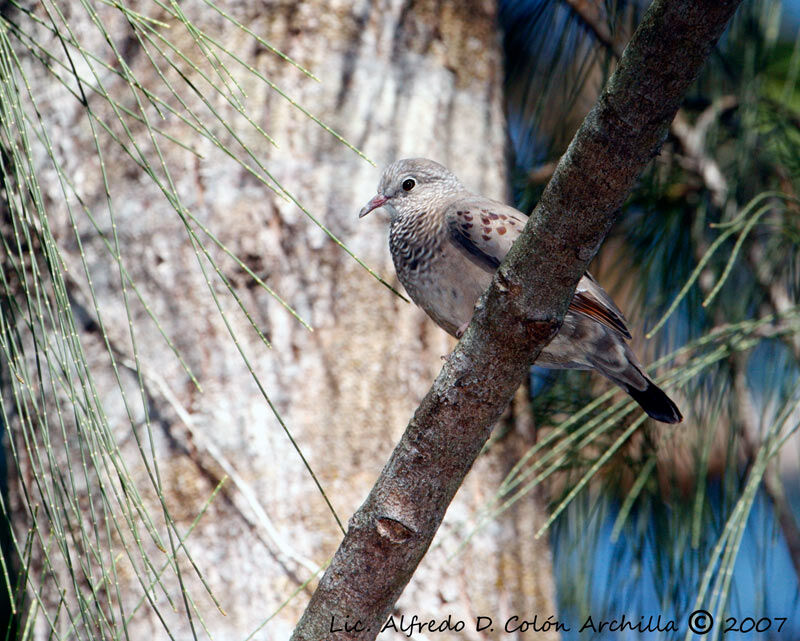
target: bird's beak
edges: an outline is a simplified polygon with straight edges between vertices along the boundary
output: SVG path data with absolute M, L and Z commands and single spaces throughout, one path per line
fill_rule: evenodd
M 366 206 L 361 209 L 359 213 L 359 218 L 362 218 L 372 211 L 382 206 L 387 202 L 388 198 L 382 195 L 377 195 L 369 201 Z

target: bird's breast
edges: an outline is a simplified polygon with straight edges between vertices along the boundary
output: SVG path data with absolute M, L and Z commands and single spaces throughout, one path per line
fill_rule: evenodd
M 394 226 L 390 232 L 390 249 L 398 277 L 411 298 L 441 327 L 452 334 L 471 318 L 476 301 L 491 282 L 491 275 L 476 266 L 442 235 L 434 238 L 421 239 L 413 234 L 405 233 L 402 227 Z

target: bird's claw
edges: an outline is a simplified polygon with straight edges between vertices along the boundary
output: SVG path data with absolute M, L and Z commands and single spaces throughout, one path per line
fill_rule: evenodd
M 456 331 L 455 336 L 458 339 L 460 339 L 466 331 L 470 323 L 470 319 L 459 327 Z

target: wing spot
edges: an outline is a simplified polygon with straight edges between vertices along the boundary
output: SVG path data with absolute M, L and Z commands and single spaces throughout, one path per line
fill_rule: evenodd
M 489 219 L 485 217 L 481 217 L 482 224 L 485 225 L 485 226 L 490 224 L 490 223 Z
M 507 220 L 507 216 L 504 214 L 500 214 L 499 218 L 504 221 Z
M 464 216 L 465 220 L 470 221 L 474 218 L 469 214 L 467 213 L 464 213 Z
M 500 217 L 497 214 L 492 212 L 493 213 L 489 213 L 489 215 L 490 219 L 495 220 L 496 220 Z
M 506 229 L 505 227 L 501 226 L 497 228 L 497 233 L 501 235 L 505 234 L 507 230 Z
M 486 234 L 490 234 L 491 232 L 491 227 L 487 226 L 486 225 L 483 229 L 483 232 Z
M 482 237 L 484 240 L 488 241 L 490 240 L 490 236 L 486 234 L 483 234 Z
M 463 223 L 462 226 L 463 229 L 469 229 L 473 227 L 474 225 L 471 223 Z

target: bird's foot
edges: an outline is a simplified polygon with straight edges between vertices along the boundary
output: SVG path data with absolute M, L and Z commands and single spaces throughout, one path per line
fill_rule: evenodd
M 460 339 L 466 331 L 471 321 L 471 319 L 464 323 L 456 330 L 455 337 L 458 339 Z

